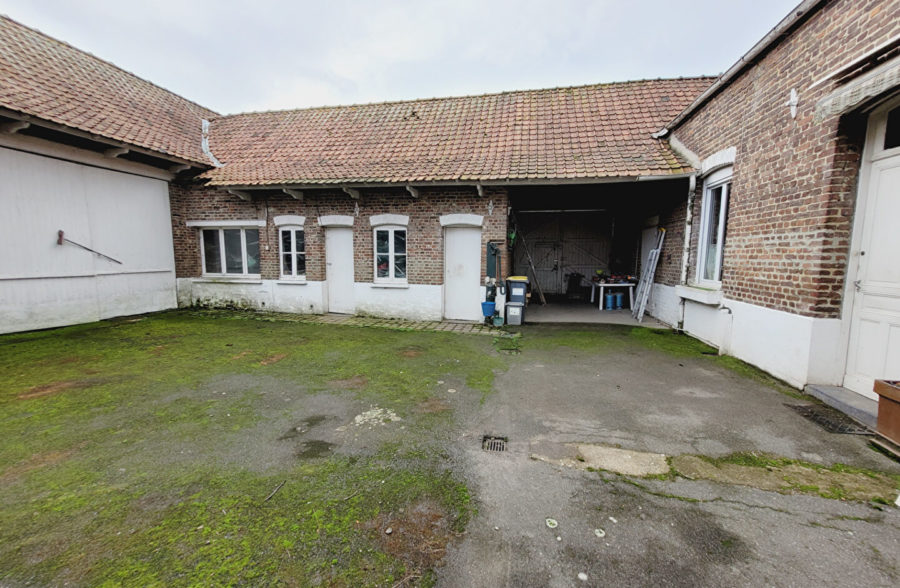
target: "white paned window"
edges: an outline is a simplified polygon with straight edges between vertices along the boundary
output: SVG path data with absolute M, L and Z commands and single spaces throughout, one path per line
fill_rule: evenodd
M 279 229 L 280 265 L 282 279 L 294 279 L 301 280 L 305 279 L 306 269 L 306 257 L 304 231 L 302 227 L 290 226 L 286 226 Z
M 721 283 L 723 252 L 725 242 L 729 200 L 732 180 L 732 170 L 731 167 L 717 171 L 704 180 L 704 187 L 701 212 L 701 222 L 698 247 L 697 284 L 716 286 Z
M 220 276 L 250 276 L 255 277 L 260 274 L 259 228 L 249 228 L 224 227 L 222 228 L 203 228 L 201 232 L 201 242 L 203 271 L 203 275 Z
M 407 231 L 405 227 L 399 226 L 378 226 L 374 231 L 375 277 L 375 282 L 382 283 L 407 283 Z

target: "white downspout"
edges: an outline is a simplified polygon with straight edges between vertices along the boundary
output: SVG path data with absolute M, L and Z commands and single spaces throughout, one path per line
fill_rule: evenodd
M 697 176 L 696 173 L 689 175 L 689 191 L 687 197 L 687 201 L 685 217 L 685 225 L 680 278 L 680 284 L 684 286 L 687 282 L 692 231 L 693 211 L 697 181 Z M 682 297 L 679 301 L 680 311 L 680 319 L 677 326 L 679 330 L 683 330 L 685 313 L 685 301 Z

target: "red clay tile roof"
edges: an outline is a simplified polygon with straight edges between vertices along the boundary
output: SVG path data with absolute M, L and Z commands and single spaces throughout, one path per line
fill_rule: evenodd
M 0 106 L 15 111 L 117 141 L 195 162 L 211 164 L 201 151 L 201 119 L 215 117 L 215 113 L 98 58 L 0 15 Z
M 715 80 L 709 77 L 640 81 L 471 96 L 232 115 L 214 119 L 210 133 L 211 150 L 225 166 L 203 173 L 212 185 L 347 184 L 461 181 L 502 181 L 580 179 L 676 174 L 691 171 L 689 165 L 673 153 L 666 142 L 651 138 L 651 134 L 670 121 Z

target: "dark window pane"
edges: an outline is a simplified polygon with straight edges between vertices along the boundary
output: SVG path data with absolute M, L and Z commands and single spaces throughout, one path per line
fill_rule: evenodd
M 406 279 L 406 255 L 396 255 L 395 258 L 395 278 Z
M 241 229 L 224 229 L 225 257 L 225 265 L 227 273 L 243 273 L 243 266 L 241 240 Z
M 396 230 L 394 233 L 394 253 L 399 254 L 406 254 L 406 230 Z
M 377 230 L 376 233 L 376 253 L 383 253 L 385 254 L 389 252 L 389 232 L 386 230 Z
M 202 230 L 203 240 L 203 250 L 206 272 L 211 273 L 222 273 L 219 242 L 219 231 L 214 229 Z
M 897 147 L 900 147 L 900 107 L 898 107 L 889 112 L 887 119 L 885 138 L 884 145 L 884 149 L 889 149 Z
M 292 268 L 292 261 L 293 255 L 288 253 L 282 255 L 283 266 L 282 271 L 284 275 L 293 275 Z
M 296 230 L 295 233 L 295 252 L 305 252 L 305 247 L 304 230 Z
M 303 276 L 306 272 L 306 258 L 305 254 L 297 254 L 296 258 L 297 262 L 296 264 L 297 270 L 297 275 Z
M 281 230 L 281 249 L 282 253 L 289 253 L 293 251 L 291 244 L 291 232 L 286 230 Z
M 255 274 L 259 273 L 259 229 L 246 229 L 247 271 L 248 273 Z
M 389 277 L 389 255 L 376 255 L 376 263 L 377 277 L 384 278 Z

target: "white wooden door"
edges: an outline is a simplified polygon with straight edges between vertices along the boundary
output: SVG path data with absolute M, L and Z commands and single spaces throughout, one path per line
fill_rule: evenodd
M 481 229 L 476 227 L 447 227 L 444 233 L 444 317 L 448 319 L 477 321 L 482 319 L 480 278 L 481 272 Z
M 353 314 L 355 310 L 354 283 L 353 234 L 353 229 L 348 227 L 328 227 L 325 231 L 327 297 L 328 301 L 328 311 L 334 313 Z
M 900 176 L 900 144 L 893 144 L 889 132 L 886 144 L 885 131 L 887 113 L 873 115 L 869 130 L 867 151 L 870 162 L 864 169 L 857 215 L 863 215 L 857 222 L 857 231 L 861 220 L 861 236 L 853 252 L 858 264 L 851 321 L 846 374 L 844 380 L 844 386 L 864 395 L 875 398 L 872 388 L 875 379 L 900 379 L 900 256 Z M 892 116 L 900 118 L 900 108 L 896 108 Z

